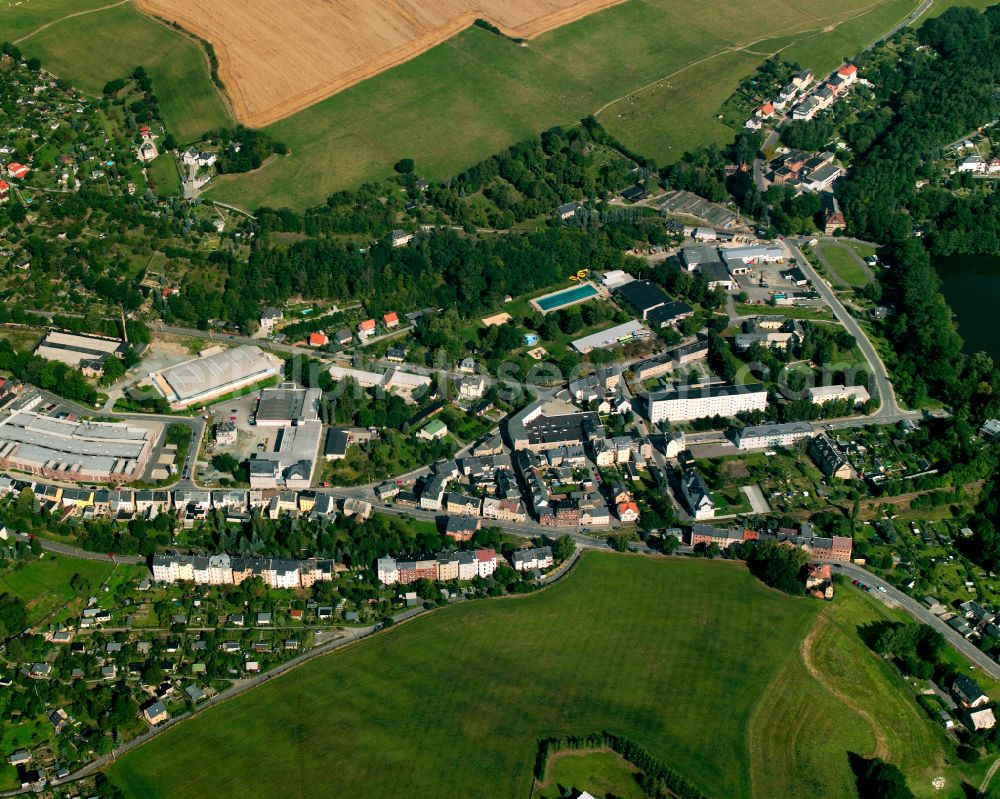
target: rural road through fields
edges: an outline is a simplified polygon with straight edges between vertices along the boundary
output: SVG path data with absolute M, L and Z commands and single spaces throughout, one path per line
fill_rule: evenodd
M 974 666 L 995 679 L 1000 680 L 1000 665 L 969 641 L 964 638 L 913 598 L 880 579 L 862 567 L 851 564 L 839 564 L 836 569 L 852 579 L 857 579 L 869 586 L 885 588 L 885 594 L 896 602 L 910 615 L 918 621 L 931 627 L 942 634 L 951 645 L 970 661 Z

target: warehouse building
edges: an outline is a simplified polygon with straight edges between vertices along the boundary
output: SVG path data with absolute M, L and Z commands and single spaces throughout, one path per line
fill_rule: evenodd
M 286 383 L 274 388 L 266 388 L 261 391 L 254 422 L 259 426 L 282 427 L 303 424 L 308 421 L 317 421 L 319 405 L 322 394 L 322 390 L 301 388 L 292 383 Z
M 276 376 L 280 374 L 280 361 L 275 357 L 265 353 L 257 346 L 240 346 L 235 348 L 192 360 L 150 375 L 154 386 L 162 393 L 175 409 L 183 408 L 199 403 L 203 403 Z
M 130 482 L 139 479 L 148 462 L 157 436 L 153 430 L 121 423 L 90 422 L 44 416 L 30 411 L 20 411 L 0 422 L 0 468 L 7 468 L 58 479 L 80 482 Z
M 572 342 L 572 347 L 581 353 L 585 354 L 595 349 L 601 349 L 630 341 L 651 336 L 651 331 L 638 321 L 633 320 L 627 323 L 615 326 L 607 330 L 592 334 Z
M 97 376 L 103 372 L 104 364 L 109 357 L 121 357 L 129 347 L 122 339 L 50 329 L 35 349 L 35 354 L 47 360 L 61 362 L 71 367 L 79 369 L 89 376 Z
M 713 416 L 732 417 L 741 412 L 766 409 L 767 391 L 763 384 L 746 385 L 721 385 L 704 387 L 684 386 L 664 391 L 653 392 L 646 395 L 648 415 L 652 423 L 684 421 Z
M 535 401 L 507 420 L 507 431 L 512 447 L 516 450 L 524 449 L 540 452 L 565 446 L 578 445 L 593 438 L 604 438 L 606 434 L 599 415 L 593 412 L 583 412 L 571 404 L 558 399 Z

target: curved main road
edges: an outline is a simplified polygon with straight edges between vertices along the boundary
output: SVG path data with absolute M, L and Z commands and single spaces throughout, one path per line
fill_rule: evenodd
M 1000 679 L 1000 665 L 972 643 L 964 638 L 912 597 L 880 579 L 862 567 L 852 564 L 840 564 L 836 569 L 853 579 L 857 579 L 877 589 L 884 588 L 884 593 L 896 602 L 910 615 L 918 621 L 931 627 L 942 634 L 950 644 L 964 656 L 976 667 L 995 679 Z
M 880 402 L 879 411 L 867 418 L 869 423 L 889 423 L 903 419 L 919 417 L 920 413 L 906 411 L 899 406 L 887 369 L 877 350 L 859 324 L 847 310 L 836 294 L 821 276 L 815 270 L 799 248 L 800 240 L 784 240 L 783 246 L 812 284 L 817 292 L 833 311 L 834 315 L 854 338 L 860 350 L 871 369 Z

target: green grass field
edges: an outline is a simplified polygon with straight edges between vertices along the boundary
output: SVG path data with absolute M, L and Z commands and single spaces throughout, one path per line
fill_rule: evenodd
M 555 30 L 521 47 L 475 27 L 409 62 L 343 92 L 268 128 L 269 133 L 288 144 L 292 152 L 252 174 L 220 179 L 207 194 L 214 199 L 252 207 L 261 205 L 302 207 L 319 202 L 333 190 L 387 175 L 397 158 L 414 157 L 420 175 L 442 179 L 516 141 L 557 124 L 570 124 L 605 107 L 598 118 L 629 146 L 666 164 L 694 145 L 725 141 L 732 132 L 715 118 L 718 108 L 741 79 L 771 52 L 808 39 L 815 64 L 833 63 L 876 37 L 917 5 L 911 0 L 838 0 L 834 3 L 769 1 L 765 4 L 713 3 L 701 0 L 682 5 L 673 0 L 633 0 Z M 822 31 L 873 7 L 879 9 L 842 29 Z
M 8 2 L 0 6 L 0 30 L 4 41 L 17 41 L 33 33 L 43 26 L 72 14 L 81 14 L 108 6 L 115 0 L 27 0 L 27 2 Z
M 605 729 L 631 735 L 715 797 L 749 796 L 746 726 L 762 689 L 795 655 L 797 642 L 813 624 L 819 603 L 790 599 L 766 589 L 737 564 L 718 562 L 668 561 L 589 553 L 567 581 L 532 597 L 465 604 L 414 621 L 331 657 L 322 658 L 170 732 L 119 761 L 110 772 L 130 796 L 177 798 L 227 794 L 246 796 L 529 796 L 537 739 Z
M 870 281 L 868 276 L 858 263 L 854 253 L 846 247 L 838 244 L 823 244 L 818 246 L 818 250 L 829 266 L 841 280 L 853 287 L 861 287 L 867 285 Z
M 799 658 L 768 688 L 752 719 L 750 730 L 754 794 L 762 796 L 854 796 L 854 779 L 845 757 L 831 757 L 831 752 L 853 751 L 870 757 L 881 740 L 882 756 L 902 767 L 916 796 L 943 795 L 932 788 L 931 781 L 936 776 L 946 777 L 946 796 L 965 796 L 956 790 L 964 780 L 977 786 L 991 759 L 970 766 L 955 758 L 942 727 L 932 722 L 915 702 L 915 690 L 892 667 L 865 647 L 857 632 L 860 626 L 886 619 L 912 620 L 902 612 L 892 612 L 870 597 L 846 585 L 840 588 L 835 602 L 824 606 L 825 620 L 811 647 L 811 659 L 822 680 L 821 684 Z M 869 721 L 831 692 L 831 687 L 869 715 Z
M 208 190 L 208 197 L 248 207 L 261 205 L 303 207 L 320 202 L 332 191 L 386 176 L 398 158 L 414 157 L 420 175 L 441 180 L 517 141 L 557 124 L 572 124 L 592 112 L 632 149 L 668 163 L 698 144 L 723 143 L 733 134 L 715 115 L 730 92 L 765 56 L 779 51 L 818 70 L 828 69 L 876 38 L 912 10 L 916 0 L 815 0 L 794 4 L 787 0 L 748 5 L 735 2 L 680 4 L 673 0 L 633 0 L 550 32 L 522 46 L 474 27 L 416 58 L 267 128 L 292 151 L 251 174 L 221 178 Z M 33 34 L 20 45 L 27 53 L 40 56 L 49 69 L 93 93 L 141 62 L 149 70 L 170 129 L 184 142 L 229 121 L 225 106 L 209 80 L 206 57 L 198 44 L 125 4 L 77 16 Z M 17 33 L 33 32 L 41 22 L 62 17 L 71 6 L 67 0 L 32 0 L 24 7 L 6 8 Z
M 208 130 L 232 123 L 223 99 L 210 80 L 207 58 L 200 46 L 191 39 L 140 13 L 129 3 L 61 20 L 21 41 L 19 46 L 26 55 L 40 57 L 45 68 L 90 94 L 99 95 L 106 81 L 129 75 L 140 64 L 147 69 L 169 130 L 183 143 L 195 140 Z M 9 14 L 17 29 L 34 30 L 44 14 L 38 9 L 45 8 L 47 21 L 60 19 L 70 4 L 66 2 L 50 2 L 36 6 L 37 0 L 29 0 L 21 11 L 7 7 L 0 14 Z M 25 26 L 20 15 L 30 10 L 31 25 Z
M 569 751 L 565 754 L 550 757 L 545 783 L 534 795 L 540 799 L 561 799 L 561 789 L 570 788 L 584 790 L 596 797 L 611 795 L 623 799 L 645 799 L 646 795 L 637 784 L 633 771 L 621 757 L 612 752 Z
M 180 173 L 176 162 L 170 153 L 162 153 L 148 166 L 150 179 L 156 188 L 156 195 L 161 196 L 175 196 L 180 194 L 182 186 Z
M 7 592 L 21 598 L 27 604 L 30 624 L 34 624 L 77 598 L 77 592 L 70 587 L 70 579 L 78 573 L 89 581 L 91 591 L 95 592 L 114 570 L 113 563 L 47 556 L 30 561 L 20 568 L 8 571 L 0 575 L 0 592 Z

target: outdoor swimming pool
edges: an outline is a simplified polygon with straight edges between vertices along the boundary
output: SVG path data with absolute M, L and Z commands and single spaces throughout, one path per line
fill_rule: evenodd
M 544 313 L 585 301 L 599 294 L 597 289 L 592 283 L 584 283 L 579 285 L 543 296 L 532 300 L 533 304 Z

